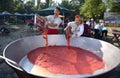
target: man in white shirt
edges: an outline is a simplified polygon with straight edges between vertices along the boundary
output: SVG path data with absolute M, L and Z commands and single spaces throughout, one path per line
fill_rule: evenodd
M 58 34 L 58 30 L 59 26 L 62 22 L 62 20 L 58 17 L 60 13 L 60 8 L 58 7 L 56 7 L 54 11 L 54 15 L 52 15 L 46 16 L 46 23 L 47 21 L 46 25 L 48 28 L 48 34 Z
M 58 17 L 60 13 L 60 8 L 59 7 L 57 7 L 54 9 L 54 15 L 49 15 L 44 17 L 37 14 L 36 14 L 35 20 L 36 22 L 35 21 L 37 27 L 38 27 L 38 30 L 39 32 L 38 33 L 40 33 L 40 34 L 43 33 L 43 31 L 45 31 L 46 29 L 45 29 L 45 25 L 47 27 L 47 34 L 58 34 L 59 32 L 58 32 L 59 25 L 62 23 L 62 21 L 61 18 Z M 41 31 L 42 31 L 42 32 Z
M 84 31 L 84 24 L 83 26 L 82 21 L 79 15 L 76 15 L 75 17 L 75 21 L 69 22 L 67 26 L 64 30 L 65 30 L 67 36 L 68 35 L 70 37 L 78 37 L 82 35 Z

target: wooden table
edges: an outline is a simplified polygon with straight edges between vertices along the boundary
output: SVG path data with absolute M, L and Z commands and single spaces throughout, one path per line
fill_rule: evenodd
M 119 41 L 120 35 L 120 30 L 118 29 L 111 29 L 112 31 L 113 36 L 114 35 L 112 39 L 116 41 L 120 47 L 120 39 Z

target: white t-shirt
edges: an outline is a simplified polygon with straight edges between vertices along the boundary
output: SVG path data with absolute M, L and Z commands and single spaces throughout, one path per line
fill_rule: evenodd
M 89 27 L 90 25 L 90 21 L 86 21 L 86 23 Z
M 73 22 L 69 22 L 68 25 L 69 26 L 72 28 L 71 31 L 73 33 L 72 37 L 75 37 L 77 33 L 77 35 L 78 37 L 82 35 L 84 31 L 84 25 L 82 24 L 81 23 L 78 27 L 77 24 L 76 25 L 75 21 L 71 21 Z
M 48 23 L 57 24 L 57 26 L 55 27 L 48 26 L 48 28 L 54 29 L 58 29 L 60 24 L 61 24 L 62 20 L 58 17 L 56 18 L 55 19 L 53 15 L 48 15 L 50 16 L 46 16 L 47 20 Z
M 102 30 L 103 26 L 103 24 L 101 23 L 97 24 L 96 24 L 94 29 L 97 29 Z

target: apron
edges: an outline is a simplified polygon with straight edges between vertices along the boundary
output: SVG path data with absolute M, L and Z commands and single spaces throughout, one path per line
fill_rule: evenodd
M 58 34 L 58 29 L 52 29 L 48 28 L 48 34 Z

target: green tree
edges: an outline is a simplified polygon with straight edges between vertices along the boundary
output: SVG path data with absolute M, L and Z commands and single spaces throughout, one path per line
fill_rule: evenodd
M 36 9 L 38 10 L 50 7 L 51 6 L 53 1 L 51 0 L 46 0 L 43 4 L 43 2 L 40 1 L 42 0 L 36 0 L 38 1 L 37 4 L 37 8 Z
M 41 9 L 40 4 L 41 4 L 41 0 L 37 0 L 37 4 L 36 8 L 37 10 Z
M 33 13 L 35 9 L 34 3 L 32 1 L 28 1 L 24 6 L 27 13 Z
M 44 0 L 46 1 L 45 4 L 46 9 L 47 8 L 51 6 L 53 1 L 51 0 Z
M 72 7 L 69 1 L 70 0 L 62 0 L 61 5 L 70 10 L 72 10 Z
M 110 11 L 113 12 L 120 12 L 120 2 L 116 2 L 112 4 L 112 7 Z
M 50 0 L 46 0 L 46 7 L 49 7 L 50 3 Z
M 24 5 L 21 1 L 17 0 L 15 0 L 14 5 L 15 7 L 14 12 L 23 13 L 25 13 L 25 10 Z
M 104 2 L 106 7 L 106 11 L 110 11 L 112 9 L 113 5 L 113 2 L 114 4 L 115 0 L 105 0 Z
M 81 14 L 86 17 L 91 18 L 95 18 L 103 14 L 105 10 L 105 4 L 101 1 L 103 0 L 85 0 L 85 2 L 80 9 L 80 14 Z
M 4 11 L 13 12 L 14 8 L 14 0 L 0 0 L 0 11 L 3 12 Z
M 71 5 L 76 6 L 80 6 L 86 1 L 84 0 L 72 0 L 70 1 Z
M 70 3 L 72 7 L 72 10 L 78 14 L 79 14 L 79 10 L 80 12 L 79 8 L 81 7 L 84 2 L 84 0 L 71 0 Z

